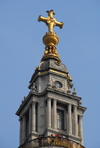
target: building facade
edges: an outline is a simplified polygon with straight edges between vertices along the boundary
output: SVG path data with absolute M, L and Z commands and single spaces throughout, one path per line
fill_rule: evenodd
M 46 46 L 45 47 L 45 51 L 40 63 L 36 68 L 31 78 L 30 83 L 28 87 L 30 90 L 29 94 L 25 97 L 16 113 L 19 117 L 20 125 L 20 141 L 19 148 L 23 148 L 44 147 L 52 146 L 53 147 L 58 146 L 72 148 L 83 148 L 83 134 L 82 121 L 83 113 L 85 112 L 86 108 L 81 105 L 81 97 L 76 96 L 75 88 L 74 88 L 72 93 L 71 90 L 73 86 L 71 77 L 65 65 L 61 63 L 61 61 L 58 54 L 57 55 L 57 50 L 56 46 L 58 43 L 59 39 L 57 35 L 53 31 L 53 27 L 58 25 L 61 29 L 63 27 L 63 23 L 57 22 L 55 18 L 53 18 L 53 14 L 54 14 L 53 10 L 49 10 L 51 11 L 47 11 L 48 15 L 47 19 L 39 15 L 38 22 L 42 21 L 48 25 L 48 33 L 45 34 L 43 38 L 43 42 Z

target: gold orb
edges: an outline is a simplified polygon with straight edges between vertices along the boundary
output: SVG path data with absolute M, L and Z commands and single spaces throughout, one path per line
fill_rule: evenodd
M 46 45 L 57 45 L 59 41 L 59 39 L 57 35 L 55 34 L 57 33 L 51 32 L 53 33 L 48 32 L 50 33 L 46 33 L 43 38 L 43 43 Z

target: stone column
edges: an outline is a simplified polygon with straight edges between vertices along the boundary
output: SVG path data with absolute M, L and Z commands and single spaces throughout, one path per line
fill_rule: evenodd
M 56 104 L 57 102 L 54 98 L 53 103 L 53 128 L 56 129 L 57 127 L 57 109 Z
M 20 123 L 20 146 L 22 143 L 22 119 L 19 119 Z
M 51 100 L 52 99 L 48 98 L 47 103 L 47 127 L 51 128 Z
M 29 135 L 31 132 L 32 123 L 31 125 L 32 122 L 32 110 L 30 105 L 29 110 Z
M 74 105 L 74 132 L 75 136 L 78 136 L 78 126 L 77 117 L 78 119 L 77 114 L 77 107 L 78 106 Z
M 69 134 L 72 134 L 72 117 L 71 108 L 71 104 L 68 104 L 68 126 Z
M 26 117 L 24 113 L 23 117 L 23 121 L 22 125 L 23 123 L 22 128 L 22 143 L 26 142 L 25 141 L 26 135 Z
M 36 131 L 36 103 L 34 101 L 32 104 L 32 131 L 36 132 L 34 131 Z
M 82 146 L 83 144 L 83 133 L 82 120 L 82 115 L 79 115 L 79 133 L 80 137 L 82 140 L 81 141 Z

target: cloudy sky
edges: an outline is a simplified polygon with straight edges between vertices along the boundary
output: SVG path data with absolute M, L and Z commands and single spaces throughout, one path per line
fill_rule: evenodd
M 57 46 L 57 51 L 60 56 L 61 61 L 65 64 L 73 80 L 74 87 L 75 87 L 77 92 L 77 96 L 82 97 L 82 105 L 88 108 L 86 111 L 83 118 L 83 127 L 84 145 L 87 148 L 99 148 L 100 134 L 100 96 L 99 92 L 100 86 L 100 63 L 100 0 L 49 0 L 51 1 L 43 0 L 16 0 L 18 1 L 10 0 L 0 0 L 0 115 L 1 113 L 0 122 L 0 148 L 17 148 L 19 145 L 19 123 L 18 118 L 15 114 L 24 97 L 28 95 L 29 89 L 27 88 L 29 84 L 30 79 L 35 69 L 39 64 L 43 54 L 45 46 L 42 42 L 42 38 L 48 30 L 45 24 L 37 21 L 39 15 L 47 17 L 46 11 L 53 9 L 55 13 L 55 17 L 57 21 L 64 22 L 63 30 L 56 27 L 54 28 L 54 32 L 56 32 L 59 37 L 59 43 Z

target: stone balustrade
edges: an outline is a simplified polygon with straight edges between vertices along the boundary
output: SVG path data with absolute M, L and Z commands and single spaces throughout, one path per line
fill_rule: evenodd
M 80 144 L 70 140 L 66 138 L 60 137 L 40 137 L 42 138 L 37 138 L 24 143 L 25 144 L 20 145 L 19 148 L 30 148 L 43 147 L 54 146 L 52 147 L 56 146 L 59 146 L 69 148 L 86 148 Z

